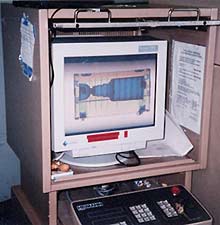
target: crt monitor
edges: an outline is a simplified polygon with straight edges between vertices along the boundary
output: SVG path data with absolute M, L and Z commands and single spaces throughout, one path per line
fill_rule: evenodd
M 66 152 L 74 158 L 82 157 L 99 156 L 107 154 L 111 154 L 146 148 L 146 141 L 153 140 L 162 139 L 164 134 L 164 120 L 165 98 L 167 43 L 165 40 L 158 40 L 147 37 L 101 37 L 91 38 L 87 37 L 71 38 L 60 37 L 55 39 L 52 44 L 52 60 L 54 75 L 54 81 L 52 86 L 51 99 L 52 129 L 52 150 L 57 153 Z

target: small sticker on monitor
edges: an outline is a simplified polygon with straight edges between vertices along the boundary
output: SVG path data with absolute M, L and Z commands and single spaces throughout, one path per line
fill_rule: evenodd
M 149 45 L 151 46 L 147 45 L 140 45 L 138 51 L 141 52 L 157 52 L 158 50 L 158 46 L 156 45 Z

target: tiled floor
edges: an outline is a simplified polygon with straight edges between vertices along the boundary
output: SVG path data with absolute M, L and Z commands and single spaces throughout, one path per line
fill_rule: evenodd
M 0 225 L 31 225 L 31 224 L 19 204 L 15 199 L 11 199 L 13 200 L 9 200 L 2 202 L 0 202 Z

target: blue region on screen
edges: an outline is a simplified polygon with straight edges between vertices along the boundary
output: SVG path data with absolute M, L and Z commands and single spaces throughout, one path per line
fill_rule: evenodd
M 84 83 L 80 83 L 79 86 L 79 100 L 86 100 L 92 94 L 93 96 L 97 96 L 108 97 L 112 101 L 123 101 L 132 100 L 143 99 L 144 95 L 144 90 L 146 86 L 144 76 L 143 76 L 138 77 L 120 78 L 112 79 L 109 83 L 105 84 L 98 85 L 91 87 L 90 86 Z

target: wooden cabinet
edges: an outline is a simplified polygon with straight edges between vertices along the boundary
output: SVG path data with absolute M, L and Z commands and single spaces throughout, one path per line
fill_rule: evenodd
M 218 123 L 220 110 L 219 103 L 220 95 L 219 91 L 220 79 L 220 69 L 219 65 L 214 65 L 214 75 L 212 101 L 211 119 L 210 124 L 209 152 L 208 157 L 208 166 L 206 170 L 196 171 L 193 174 L 192 188 L 193 192 L 197 195 L 202 203 L 208 208 L 214 219 L 217 225 L 220 221 L 219 211 L 218 213 L 217 206 L 219 205 L 220 199 L 219 195 L 215 195 L 218 189 L 219 183 L 219 174 L 220 170 L 219 166 L 220 160 L 218 156 L 219 152 L 220 125 L 219 121 Z
M 102 35 L 146 35 L 146 33 L 169 41 L 169 50 L 172 46 L 172 40 L 184 41 L 184 42 L 202 45 L 206 47 L 206 62 L 204 84 L 201 129 L 201 133 L 198 135 L 187 129 L 183 128 L 185 132 L 195 147 L 187 156 L 181 157 L 174 157 L 152 158 L 143 160 L 140 166 L 125 168 L 120 166 L 116 166 L 97 169 L 73 168 L 74 172 L 73 176 L 60 179 L 56 181 L 51 181 L 51 172 L 50 168 L 51 160 L 50 99 L 49 45 L 48 24 L 51 17 L 54 19 L 73 19 L 74 9 L 61 9 L 54 15 L 55 9 L 42 9 L 16 8 L 10 5 L 6 4 L 2 7 L 4 50 L 4 59 L 6 90 L 6 101 L 8 142 L 18 156 L 21 161 L 21 189 L 16 189 L 23 193 L 31 204 L 41 224 L 56 224 L 57 220 L 57 192 L 67 189 L 140 178 L 143 177 L 150 177 L 167 176 L 172 184 L 175 177 L 183 177 L 182 182 L 190 188 L 191 184 L 191 172 L 194 170 L 205 169 L 207 161 L 209 136 L 210 116 L 210 111 L 212 99 L 212 90 L 216 32 L 217 28 L 214 26 L 208 26 L 201 29 L 174 27 L 166 27 L 139 29 L 131 32 L 127 31 L 108 32 L 102 31 Z M 35 39 L 33 74 L 33 78 L 31 82 L 26 78 L 22 74 L 18 58 L 21 44 L 20 23 L 21 18 L 24 13 L 34 25 L 35 31 Z M 115 20 L 125 20 L 129 19 L 134 21 L 136 18 L 157 21 L 162 21 L 167 20 L 170 8 L 152 8 L 110 8 L 112 18 Z M 217 20 L 218 9 L 200 8 L 200 17 L 210 20 Z M 174 14 L 172 19 L 177 20 L 195 20 L 195 12 L 184 10 Z M 82 18 L 91 18 L 96 19 L 103 15 L 87 13 L 81 13 Z M 168 83 L 171 78 L 171 63 L 169 59 L 168 79 Z M 169 98 L 167 98 L 167 108 L 169 108 Z

